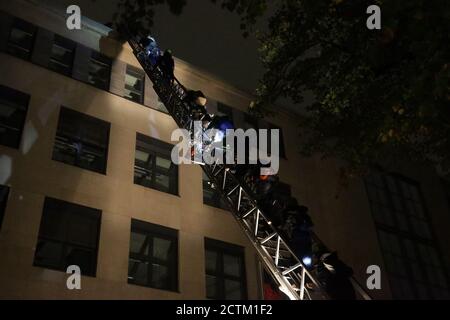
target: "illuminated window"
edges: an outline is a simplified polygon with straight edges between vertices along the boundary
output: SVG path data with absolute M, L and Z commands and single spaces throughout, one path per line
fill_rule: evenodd
M 205 238 L 205 260 L 206 282 L 206 288 L 207 298 L 214 299 L 247 299 L 245 269 L 244 249 L 242 247 L 211 239 Z
M 61 107 L 59 118 L 58 126 L 53 153 L 53 160 L 76 166 L 85 169 L 104 174 L 106 173 L 106 167 L 108 146 L 109 140 L 110 124 L 104 121 L 67 108 Z
M 53 46 L 52 44 L 50 59 L 49 64 L 49 68 L 62 74 L 70 76 L 72 72 L 76 43 L 68 39 L 62 37 L 58 35 L 54 35 Z
M 46 198 L 40 225 L 39 233 L 33 265 L 66 272 L 68 266 L 73 265 L 79 266 L 83 275 L 92 276 L 96 276 L 97 256 L 101 216 L 101 211 L 99 210 L 51 198 Z
M 2 225 L 2 224 L 6 208 L 7 201 L 9 193 L 9 187 L 1 185 L 0 186 L 0 230 Z
M 164 192 L 174 194 L 178 194 L 178 166 L 171 161 L 171 153 L 173 145 L 155 139 L 138 133 L 137 135 L 134 172 L 134 183 Z
M 22 92 L 0 85 L 0 144 L 6 146 L 13 148 L 19 148 L 20 143 L 28 107 L 30 97 Z
M 141 70 L 128 65 L 127 66 L 125 78 L 125 93 L 124 97 L 135 102 L 139 103 L 143 103 L 144 95 L 144 85 L 145 73 Z
M 449 297 L 447 277 L 443 264 L 431 233 L 429 220 L 418 184 L 399 175 L 387 174 L 377 171 L 366 178 L 366 185 L 372 212 L 378 231 L 379 244 L 383 255 L 389 277 L 391 290 L 394 298 L 399 299 L 440 299 Z
M 155 288 L 173 291 L 177 291 L 178 285 L 178 231 L 176 230 L 145 222 L 132 219 L 131 226 L 130 248 L 128 274 L 128 283 Z
M 35 36 L 37 31 L 37 27 L 27 22 L 17 18 L 15 18 L 12 26 L 9 38 L 7 51 L 12 54 L 19 57 L 27 60 L 31 58 L 31 55 Z

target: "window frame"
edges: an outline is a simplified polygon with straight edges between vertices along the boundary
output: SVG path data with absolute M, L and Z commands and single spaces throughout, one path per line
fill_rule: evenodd
M 218 115 L 222 116 L 226 116 L 233 122 L 234 122 L 234 118 L 233 109 L 232 107 L 226 104 L 219 101 L 217 101 L 217 111 Z
M 179 166 L 171 161 L 171 151 L 174 146 L 173 145 L 146 135 L 137 132 L 136 135 L 135 154 L 134 169 L 133 183 L 137 185 L 173 195 L 179 196 Z M 158 187 L 156 183 L 156 174 L 161 174 L 169 178 L 169 184 L 168 191 Z M 147 173 L 147 176 L 151 176 L 151 182 L 147 184 L 140 183 L 136 181 L 136 173 L 138 169 Z M 136 153 L 138 151 L 145 152 L 150 156 L 146 163 L 148 166 L 144 167 L 139 165 L 137 162 Z M 170 169 L 164 169 L 158 168 L 156 161 L 157 157 L 167 160 L 169 160 L 174 167 Z M 166 174 L 169 170 L 174 170 L 172 173 Z M 170 186 L 173 181 L 174 185 Z M 166 148 L 168 150 L 161 151 Z
M 130 241 L 128 263 L 128 274 L 127 281 L 129 284 L 156 289 L 175 292 L 179 292 L 179 232 L 177 230 L 148 222 L 135 219 L 131 219 Z M 135 253 L 131 251 L 131 239 L 133 232 L 136 233 L 145 235 L 145 239 L 142 250 L 148 246 L 148 252 L 153 252 L 154 242 L 155 238 L 157 238 L 170 241 L 174 247 L 172 250 L 172 255 L 165 261 L 158 258 L 154 257 L 153 253 L 147 255 L 143 254 Z M 137 260 L 141 263 L 148 263 L 147 274 L 147 283 L 145 284 L 134 281 L 130 279 L 130 264 L 132 259 Z M 168 284 L 164 287 L 156 287 L 151 283 L 152 267 L 153 263 L 166 267 L 168 271 Z M 151 238 L 151 243 L 146 245 L 146 244 Z
M 244 112 L 244 123 L 246 127 L 245 129 L 248 129 L 252 128 L 256 130 L 257 133 L 259 129 L 259 125 L 258 118 L 257 118 L 246 112 Z
M 102 215 L 102 211 L 98 209 L 89 207 L 74 203 L 50 197 L 45 197 L 37 239 L 35 252 L 33 262 L 33 266 L 59 271 L 66 272 L 65 256 L 70 248 L 76 248 L 87 251 L 92 251 L 94 259 L 91 266 L 92 270 L 87 271 L 87 272 L 81 269 L 81 274 L 85 276 L 96 277 L 97 271 L 100 236 Z M 77 241 L 68 239 L 67 227 L 71 220 L 67 216 L 76 215 L 86 217 L 95 224 L 96 230 L 95 245 L 89 246 L 85 244 L 81 244 Z M 46 216 L 51 214 L 52 206 L 57 206 L 59 210 L 59 215 L 63 215 L 59 227 L 64 229 L 63 235 L 61 238 L 49 236 L 44 234 L 42 228 L 45 226 Z M 38 247 L 41 242 L 50 243 L 61 245 L 60 255 L 58 261 L 54 264 L 39 263 L 37 260 L 38 252 Z M 66 210 L 61 210 L 63 206 Z
M 155 107 L 147 106 L 150 108 L 163 113 L 167 115 L 171 115 L 170 114 L 168 110 L 164 104 L 161 100 L 159 96 L 155 96 L 157 97 L 156 105 Z
M 125 73 L 124 94 L 124 98 L 130 101 L 132 101 L 140 104 L 144 104 L 145 92 L 145 81 L 146 75 L 144 71 L 143 70 L 127 64 L 126 67 Z M 131 72 L 131 76 L 135 77 L 136 79 L 141 80 L 141 88 L 140 92 L 132 87 L 131 89 L 127 87 L 126 78 L 128 75 L 129 77 Z M 137 101 L 131 98 L 126 96 L 125 93 L 126 89 L 132 93 L 138 94 L 140 98 L 139 101 Z M 132 74 L 134 73 L 135 75 Z
M 6 46 L 6 52 L 14 56 L 28 61 L 31 60 L 32 55 L 38 30 L 37 26 L 29 22 L 24 20 L 17 17 L 13 17 L 13 23 L 12 23 L 8 34 L 8 38 Z M 21 47 L 19 44 L 12 42 L 12 33 L 15 28 L 31 36 L 30 43 L 30 47 L 29 49 Z M 22 52 L 26 51 L 26 54 L 20 54 L 15 50 L 19 50 Z M 28 28 L 31 30 L 24 30 L 24 28 Z M 22 26 L 22 29 L 17 28 Z M 14 49 L 10 48 L 13 47 Z
M 392 270 L 387 270 L 389 280 L 394 298 L 405 298 L 400 295 L 396 296 L 398 288 L 394 283 L 405 279 L 410 288 L 412 296 L 416 298 L 423 298 L 419 295 L 426 293 L 421 290 L 425 289 L 428 299 L 435 296 L 433 290 L 437 288 L 447 291 L 447 296 L 450 292 L 450 289 L 448 277 L 441 251 L 437 244 L 435 235 L 431 223 L 422 191 L 418 182 L 397 173 L 388 172 L 378 168 L 372 171 L 371 176 L 367 177 L 364 182 L 370 207 L 373 217 L 379 243 L 380 250 L 382 254 L 385 265 L 389 266 L 392 247 L 392 242 L 387 248 L 383 248 L 381 233 L 386 233 L 395 238 L 399 248 L 399 252 L 394 256 L 401 261 L 402 268 L 406 271 L 403 275 Z M 394 194 L 388 182 L 390 178 L 394 183 L 396 191 L 396 195 L 400 197 L 400 207 L 403 212 L 408 211 L 408 201 L 416 201 L 406 195 L 404 190 L 401 184 L 404 183 L 416 189 L 419 201 L 422 207 L 423 219 L 426 223 L 430 233 L 430 238 L 425 238 L 417 234 L 409 218 L 410 214 L 399 213 L 398 208 L 394 203 Z M 435 266 L 435 269 L 442 269 L 444 280 L 444 284 L 432 284 L 427 273 L 426 267 L 428 263 L 422 259 L 419 250 L 419 246 L 426 246 L 434 249 L 437 255 L 439 262 L 439 266 Z M 394 225 L 386 224 L 379 220 L 376 211 L 380 211 L 381 205 L 378 199 L 374 201 L 370 189 L 374 187 L 381 190 L 382 197 L 385 202 L 386 209 L 387 214 L 391 216 Z M 402 230 L 399 221 L 399 216 L 406 215 L 406 222 L 407 230 Z M 406 242 L 410 242 L 413 247 L 413 251 L 408 250 L 406 246 Z M 417 270 L 413 270 L 413 263 L 418 265 L 419 273 L 416 275 Z M 418 274 L 420 275 L 421 280 L 417 279 Z M 372 178 L 377 175 L 377 179 Z
M 204 248 L 205 262 L 204 266 L 205 274 L 205 287 L 206 285 L 206 276 L 214 276 L 218 281 L 218 285 L 216 289 L 218 293 L 215 297 L 208 296 L 207 288 L 205 288 L 206 299 L 217 299 L 221 300 L 226 299 L 225 292 L 225 280 L 239 281 L 241 288 L 241 295 L 240 300 L 247 300 L 248 298 L 247 278 L 246 271 L 245 248 L 238 245 L 233 244 L 205 237 L 204 240 Z M 224 255 L 228 255 L 238 257 L 240 264 L 240 275 L 239 277 L 226 274 L 224 270 Z M 216 267 L 217 271 L 213 273 L 209 272 L 206 265 L 206 259 L 207 251 L 212 251 L 217 254 Z
M 26 121 L 28 115 L 28 111 L 31 98 L 30 95 L 17 90 L 6 86 L 0 85 L 0 99 L 5 100 L 5 104 L 10 107 L 14 107 L 14 112 L 20 111 L 22 114 L 22 118 L 20 126 L 16 128 L 8 126 L 7 124 L 3 124 L 0 117 L 0 128 L 4 128 L 7 130 L 18 132 L 17 133 L 16 141 L 5 143 L 1 143 L 0 139 L 0 145 L 3 146 L 15 149 L 19 149 L 22 141 L 23 133 Z
M 106 175 L 108 159 L 111 125 L 109 122 L 103 120 L 75 110 L 62 106 L 61 105 L 59 115 L 57 128 L 53 145 L 52 160 L 93 172 Z M 102 168 L 98 169 L 94 168 L 90 168 L 82 165 L 81 157 L 81 153 L 76 155 L 74 159 L 74 163 L 71 163 L 55 158 L 57 143 L 60 143 L 62 139 L 68 140 L 71 145 L 74 143 L 82 144 L 86 148 L 103 150 L 104 154 Z M 101 124 L 103 128 L 106 139 L 103 147 L 102 143 L 97 141 L 94 143 L 87 138 L 80 135 L 78 136 L 71 136 L 63 131 L 63 125 L 61 121 L 64 116 L 73 117 L 77 117 L 77 119 L 80 123 L 80 128 L 86 128 L 82 126 L 88 121 L 92 123 L 96 122 L 96 127 Z
M 211 186 L 211 182 L 210 181 L 204 172 L 202 170 L 202 186 L 203 204 L 216 208 L 224 210 L 229 211 L 229 209 L 227 205 L 223 199 L 222 198 L 220 193 L 217 189 L 213 189 Z M 213 194 L 212 199 L 209 198 L 205 196 L 205 192 L 210 192 Z
M 10 187 L 5 185 L 0 185 L 0 231 L 1 231 L 5 215 L 6 211 L 7 204 L 9 199 L 10 191 Z
M 110 88 L 112 68 L 112 64 L 113 60 L 109 57 L 102 53 L 91 49 L 91 54 L 88 61 L 88 72 L 87 83 L 99 89 L 109 92 Z M 91 66 L 95 65 L 103 67 L 107 67 L 108 73 L 105 79 L 101 80 L 102 83 L 104 83 L 104 86 L 96 84 L 98 83 L 91 79 L 95 77 L 92 75 L 92 71 Z
M 73 72 L 74 64 L 76 53 L 77 43 L 71 40 L 61 36 L 55 33 L 50 50 L 50 54 L 49 58 L 48 67 L 51 70 L 64 75 L 71 77 Z M 65 51 L 71 53 L 71 57 L 69 65 L 65 65 L 62 61 L 60 61 L 54 57 L 53 52 L 53 48 L 56 46 L 61 48 Z

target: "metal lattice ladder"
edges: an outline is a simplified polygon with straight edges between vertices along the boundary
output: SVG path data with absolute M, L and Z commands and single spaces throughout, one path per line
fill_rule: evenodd
M 231 171 L 222 164 L 216 163 L 212 165 L 204 164 L 202 168 L 212 184 L 226 202 L 236 221 L 254 247 L 265 269 L 269 273 L 279 286 L 280 290 L 293 300 L 322 300 L 329 298 L 312 271 L 308 270 L 305 266 L 295 255 L 286 242 L 273 226 L 271 222 L 258 206 L 252 195 L 250 189 L 236 178 Z M 164 77 L 160 70 L 148 64 L 140 46 L 134 39 L 129 39 L 129 43 L 137 59 L 152 82 L 155 91 L 179 127 L 187 130 L 191 129 L 193 121 L 190 117 L 189 108 L 183 100 L 186 94 L 184 86 L 179 83 L 177 79 L 170 81 Z M 371 299 L 356 281 L 351 279 L 356 291 L 364 299 Z

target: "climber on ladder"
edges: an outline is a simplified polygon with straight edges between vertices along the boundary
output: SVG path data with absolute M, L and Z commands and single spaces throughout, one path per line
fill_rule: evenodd
M 228 204 L 234 217 L 254 247 L 261 260 L 280 289 L 291 299 L 312 299 L 341 298 L 350 299 L 354 297 L 352 285 L 349 278 L 352 273 L 333 253 L 322 254 L 318 264 L 312 263 L 316 260 L 312 255 L 313 234 L 312 230 L 313 224 L 305 206 L 299 206 L 293 197 L 283 191 L 276 175 L 261 175 L 261 165 L 241 164 L 227 167 L 216 163 L 212 165 L 204 165 L 203 169 Z M 206 148 L 215 151 L 227 136 L 227 129 L 233 129 L 234 125 L 230 119 L 221 116 L 209 115 L 206 109 L 206 99 L 201 91 L 187 91 L 174 76 L 174 61 L 170 50 L 166 50 L 162 56 L 154 38 L 148 37 L 137 41 L 132 38 L 129 42 L 136 56 L 154 85 L 155 91 L 166 106 L 173 118 L 180 127 L 187 129 L 192 121 L 198 120 L 202 121 L 201 135 L 206 135 Z M 359 293 L 366 299 L 371 299 L 359 285 Z M 315 278 L 318 274 L 320 281 Z

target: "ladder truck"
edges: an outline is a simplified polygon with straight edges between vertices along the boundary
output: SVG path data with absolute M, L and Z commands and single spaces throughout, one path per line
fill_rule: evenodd
M 294 253 L 287 242 L 276 229 L 258 204 L 249 186 L 235 176 L 225 165 L 216 162 L 210 165 L 206 164 L 200 166 L 222 197 L 239 226 L 253 246 L 264 268 L 287 297 L 292 300 L 328 300 L 329 298 L 322 284 L 318 281 L 314 269 L 308 268 Z M 129 37 L 128 42 L 131 47 L 136 58 L 152 82 L 154 90 L 179 128 L 191 131 L 193 120 L 190 115 L 189 108 L 184 99 L 187 92 L 184 86 L 175 78 L 169 82 L 160 68 L 150 63 L 146 57 L 145 51 L 136 37 Z M 370 300 L 371 298 L 352 276 L 351 281 L 359 299 Z M 314 235 L 314 240 L 317 244 L 320 240 Z

